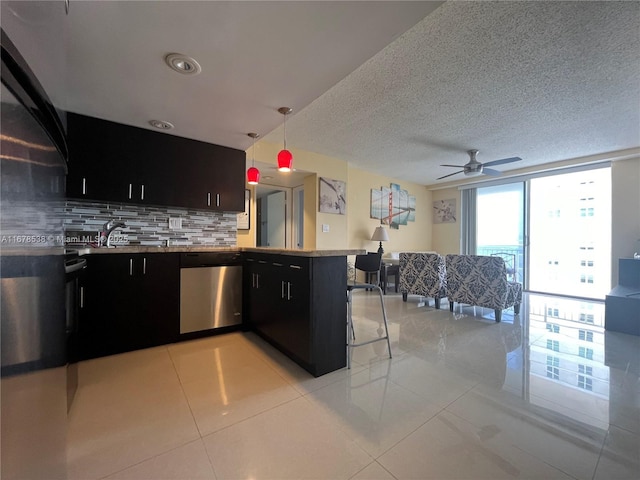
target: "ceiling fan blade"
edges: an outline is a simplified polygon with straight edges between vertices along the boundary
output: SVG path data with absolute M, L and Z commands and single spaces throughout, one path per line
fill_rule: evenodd
M 506 158 L 492 161 L 484 163 L 483 165 L 486 166 L 493 166 L 500 165 L 513 162 L 520 161 L 523 159 L 519 157 L 509 157 L 511 158 Z
M 443 164 L 439 166 L 451 167 L 460 168 L 464 168 L 464 165 L 455 165 L 447 164 Z
M 463 170 L 456 172 L 437 178 L 437 180 L 443 179 L 457 174 L 462 173 L 465 171 Z
M 498 176 L 502 175 L 502 172 L 492 169 L 484 167 L 482 173 L 487 175 L 494 176 Z

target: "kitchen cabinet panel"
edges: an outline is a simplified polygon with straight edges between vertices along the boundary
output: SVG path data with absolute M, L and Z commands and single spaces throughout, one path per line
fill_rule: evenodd
M 176 179 L 172 183 L 172 188 L 175 189 L 183 205 L 190 208 L 215 210 L 220 211 L 244 211 L 245 165 L 245 152 L 225 147 L 178 137 L 174 137 L 168 146 L 171 150 L 170 156 L 181 160 Z
M 69 113 L 68 118 L 68 130 L 69 158 L 66 191 L 68 197 L 81 198 L 96 200 L 115 200 L 117 193 L 117 185 L 120 180 L 122 165 L 126 163 L 116 150 L 119 140 L 117 133 L 114 129 L 102 129 L 103 123 L 90 117 L 82 117 Z M 108 164 L 104 164 L 106 158 L 111 158 Z
M 251 327 L 271 337 L 275 335 L 273 315 L 273 307 L 262 308 L 265 306 L 273 305 L 279 294 L 278 285 L 269 281 L 269 272 L 271 263 L 267 256 L 262 255 L 250 256 L 246 258 L 243 274 L 245 277 L 245 290 L 248 304 L 243 311 L 250 312 L 250 317 L 246 322 L 251 324 Z
M 118 254 L 88 255 L 86 274 L 83 286 L 83 298 L 78 329 L 78 339 L 80 359 L 94 358 L 177 341 L 179 330 L 179 254 Z
M 346 257 L 302 257 L 296 256 L 247 253 L 246 258 L 246 276 L 245 285 L 250 288 L 247 319 L 250 327 L 312 374 L 318 376 L 346 366 Z

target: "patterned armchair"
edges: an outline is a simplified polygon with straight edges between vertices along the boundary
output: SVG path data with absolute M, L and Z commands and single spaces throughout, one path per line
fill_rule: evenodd
M 520 283 L 508 281 L 504 258 L 494 256 L 458 255 L 446 255 L 447 294 L 451 312 L 455 302 L 495 309 L 495 322 L 500 322 L 502 310 L 514 306 L 514 313 L 518 314 L 522 297 L 522 287 Z
M 413 253 L 402 252 L 399 256 L 399 277 L 400 290 L 403 297 L 403 301 L 407 302 L 407 295 L 412 294 L 435 298 L 435 309 L 440 309 L 440 299 L 447 296 L 446 289 L 446 271 L 444 258 L 440 255 L 436 253 L 425 253 L 421 252 Z

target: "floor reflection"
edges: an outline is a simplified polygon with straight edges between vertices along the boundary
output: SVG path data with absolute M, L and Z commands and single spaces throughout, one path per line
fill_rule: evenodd
M 594 480 L 639 478 L 640 466 L 640 337 L 604 331 L 602 303 L 526 294 L 519 316 L 507 309 L 500 324 L 494 321 L 493 310 L 469 306 L 437 310 L 416 296 L 403 303 L 400 293 L 385 295 L 393 356 L 390 360 L 384 341 L 354 348 L 352 367 L 315 378 L 252 333 L 236 333 L 82 362 L 78 397 L 72 408 L 69 426 L 69 470 L 71 479 L 128 478 L 311 478 L 450 479 L 509 478 Z M 371 291 L 354 295 L 354 327 L 358 342 L 380 337 L 380 300 Z M 224 375 L 225 401 L 221 401 L 220 378 Z
M 532 341 L 529 353 L 529 363 L 524 393 L 530 402 L 534 405 L 553 410 L 583 423 L 606 430 L 609 422 L 609 368 L 605 362 L 604 304 L 571 299 L 530 294 L 524 311 L 529 321 L 529 337 Z

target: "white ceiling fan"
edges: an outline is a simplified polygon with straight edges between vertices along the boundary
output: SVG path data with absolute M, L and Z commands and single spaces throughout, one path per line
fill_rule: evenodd
M 487 167 L 499 165 L 523 160 L 519 157 L 513 157 L 496 160 L 484 163 L 481 163 L 477 161 L 476 157 L 479 151 L 475 149 L 466 151 L 470 157 L 470 161 L 464 165 L 453 165 L 445 164 L 440 166 L 459 168 L 463 169 L 461 170 L 438 178 L 438 180 L 443 179 L 463 172 L 467 176 L 474 176 L 482 174 L 485 174 L 493 176 L 498 176 L 502 174 L 502 172 Z

